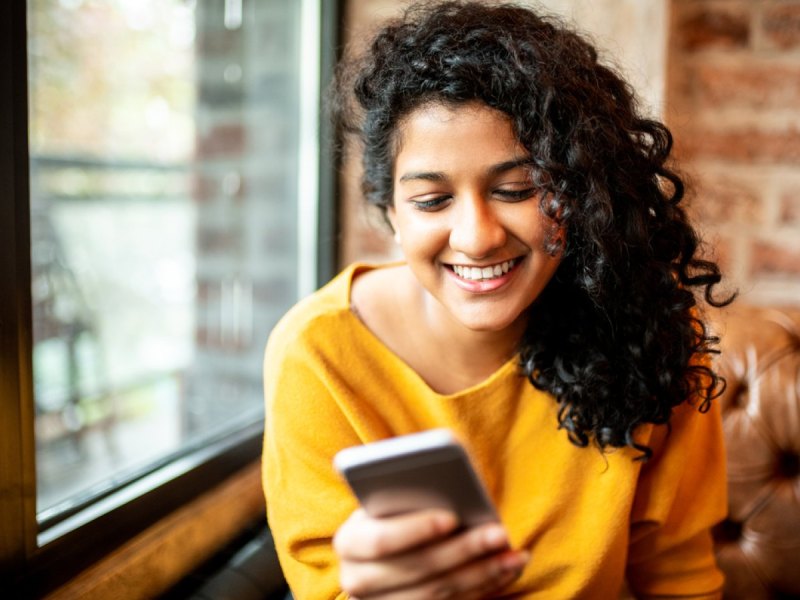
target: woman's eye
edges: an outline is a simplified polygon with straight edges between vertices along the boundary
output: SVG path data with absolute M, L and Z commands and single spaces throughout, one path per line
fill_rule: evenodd
M 495 195 L 500 196 L 505 201 L 513 202 L 527 199 L 535 195 L 537 190 L 533 187 L 529 187 L 521 190 L 511 189 L 498 189 L 494 191 Z
M 444 196 L 439 196 L 425 200 L 411 200 L 411 204 L 415 207 L 414 208 L 421 211 L 432 212 L 444 207 L 446 203 L 450 198 L 450 196 L 442 195 Z

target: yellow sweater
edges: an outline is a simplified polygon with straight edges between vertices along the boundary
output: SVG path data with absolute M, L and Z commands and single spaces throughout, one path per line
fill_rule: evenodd
M 596 448 L 576 448 L 557 427 L 557 405 L 552 397 L 533 388 L 519 372 L 513 359 L 482 383 L 454 395 L 441 395 L 431 390 L 420 377 L 378 340 L 349 309 L 350 287 L 354 274 L 370 267 L 353 265 L 318 292 L 298 304 L 281 321 L 270 336 L 264 364 L 266 407 L 263 472 L 268 518 L 284 573 L 297 599 L 345 597 L 339 589 L 336 558 L 331 546 L 332 535 L 358 504 L 332 466 L 332 457 L 340 448 L 435 427 L 450 427 L 464 442 L 497 507 L 514 546 L 528 549 L 533 557 L 519 580 L 503 593 L 515 598 L 616 598 L 626 577 L 636 596 L 663 595 L 711 597 L 723 584 L 713 556 L 709 527 L 723 518 L 726 508 L 723 440 L 718 408 L 702 415 L 686 403 L 674 411 L 670 434 L 664 426 L 643 426 L 638 439 L 652 447 L 656 455 L 643 465 L 632 450 L 621 449 L 601 454 Z

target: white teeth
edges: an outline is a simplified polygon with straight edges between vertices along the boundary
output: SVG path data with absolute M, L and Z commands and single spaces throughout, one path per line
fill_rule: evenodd
M 506 261 L 500 264 L 483 268 L 475 267 L 469 267 L 458 265 L 453 265 L 453 269 L 458 276 L 470 280 L 484 280 L 496 278 L 508 272 L 514 266 L 515 262 L 513 261 Z

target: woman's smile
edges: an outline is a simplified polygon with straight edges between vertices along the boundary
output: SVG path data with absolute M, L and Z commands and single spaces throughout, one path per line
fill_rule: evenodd
M 486 293 L 495 291 L 506 285 L 512 279 L 522 259 L 517 258 L 486 266 L 462 265 L 448 265 L 448 269 L 453 274 L 456 284 L 464 290 L 473 293 Z

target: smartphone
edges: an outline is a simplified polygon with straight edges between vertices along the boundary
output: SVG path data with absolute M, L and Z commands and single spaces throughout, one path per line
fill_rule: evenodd
M 465 450 L 448 429 L 434 429 L 419 433 L 409 434 L 341 450 L 334 458 L 334 466 L 343 475 L 366 512 L 372 517 L 386 517 L 428 508 L 441 508 L 453 511 L 459 518 L 462 527 L 470 527 L 490 522 L 500 522 L 498 515 Z

